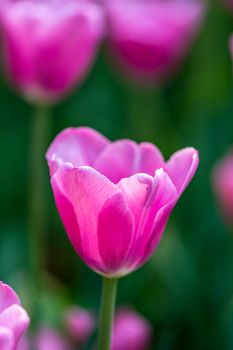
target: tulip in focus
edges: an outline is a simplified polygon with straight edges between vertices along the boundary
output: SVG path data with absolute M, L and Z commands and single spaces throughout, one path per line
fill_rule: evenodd
M 152 1 L 138 0 L 105 0 L 106 7 L 109 25 L 109 41 L 112 58 L 128 76 L 140 82 L 159 82 L 165 79 L 173 73 L 181 63 L 191 44 L 191 43 L 200 27 L 204 11 L 204 4 L 202 0 L 156 0 Z
M 88 311 L 84 309 L 80 308 L 75 308 L 70 309 L 66 312 L 65 319 L 66 327 L 70 335 L 74 341 L 80 344 L 85 344 L 88 340 L 95 328 L 96 324 L 95 318 L 94 317 L 91 312 Z
M 149 346 L 152 336 L 152 329 L 150 323 L 145 318 L 138 314 L 134 310 L 128 309 L 122 309 L 117 312 L 114 323 L 113 330 L 112 346 L 111 349 L 114 350 L 147 350 Z
M 171 212 L 182 193 L 188 185 L 195 173 L 198 166 L 198 152 L 192 148 L 188 148 L 178 151 L 166 162 L 158 148 L 152 144 L 148 143 L 137 144 L 130 140 L 122 140 L 111 142 L 99 133 L 89 128 L 70 128 L 60 133 L 54 140 L 47 153 L 47 158 L 51 175 L 51 182 L 57 207 L 69 238 L 74 248 L 83 261 L 96 272 L 106 277 L 120 277 L 126 275 L 140 267 L 149 259 L 156 249 L 162 236 Z
M 0 6 L 0 19 L 4 45 L 3 55 L 4 67 L 5 73 L 12 85 L 16 88 L 30 101 L 38 103 L 52 103 L 62 98 L 74 88 L 86 75 L 96 55 L 96 52 L 103 34 L 103 12 L 100 6 L 92 1 L 82 0 L 40 0 L 36 1 L 30 0 L 2 0 Z
M 12 289 L 8 286 L 0 282 L 0 350 L 15 350 L 21 338 L 26 331 L 28 327 L 29 323 L 29 318 L 25 310 L 21 307 L 20 302 L 18 297 Z
M 213 174 L 213 186 L 218 202 L 220 208 L 226 221 L 229 225 L 233 226 L 233 151 L 231 151 L 221 160 L 217 164 L 214 169 Z

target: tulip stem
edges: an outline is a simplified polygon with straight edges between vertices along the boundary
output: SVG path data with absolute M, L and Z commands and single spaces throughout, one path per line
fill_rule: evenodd
M 39 317 L 38 312 L 39 308 L 37 307 L 41 286 L 41 271 L 44 259 L 43 250 L 43 238 L 45 234 L 47 226 L 47 222 L 46 218 L 47 214 L 46 207 L 46 171 L 45 152 L 49 142 L 50 132 L 50 126 L 51 120 L 48 108 L 44 106 L 36 106 L 34 114 L 32 118 L 30 147 L 29 170 L 29 220 L 28 224 L 29 258 L 30 282 L 32 286 L 31 296 L 32 308 L 32 321 L 36 324 Z
M 103 286 L 101 303 L 100 316 L 99 327 L 98 350 L 110 350 L 111 342 L 111 338 L 113 321 L 115 310 L 116 297 L 117 289 L 117 285 L 118 279 L 114 278 L 113 279 L 105 278 L 103 280 Z

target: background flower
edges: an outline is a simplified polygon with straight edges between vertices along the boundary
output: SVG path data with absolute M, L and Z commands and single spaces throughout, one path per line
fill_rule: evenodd
M 12 289 L 7 285 L 0 282 L 0 346 L 1 350 L 15 350 L 20 339 L 27 329 L 29 322 L 29 318 L 25 310 L 20 306 L 20 302 L 18 297 Z
M 106 0 L 105 3 L 107 10 L 109 28 L 109 40 L 112 60 L 119 65 L 124 70 L 125 74 L 133 77 L 140 81 L 159 81 L 169 76 L 180 64 L 201 24 L 204 10 L 204 2 L 193 0 L 188 1 L 182 0 L 154 1 L 132 0 Z
M 143 317 L 137 313 L 133 309 L 127 308 L 123 308 L 118 311 L 116 315 L 113 329 L 112 350 L 148 350 L 149 346 L 152 336 L 152 329 L 150 323 Z
M 213 186 L 216 196 L 218 204 L 221 209 L 224 216 L 228 224 L 233 225 L 233 155 L 232 150 L 222 158 L 217 164 L 214 169 L 213 174 Z
M 94 315 L 89 311 L 79 307 L 75 307 L 68 309 L 65 314 L 65 325 L 69 334 L 72 338 L 75 341 L 80 344 L 85 344 L 88 340 L 94 330 L 96 325 L 96 321 Z
M 0 15 L 4 44 L 4 71 L 13 86 L 15 87 L 30 100 L 44 103 L 53 102 L 61 98 L 73 89 L 83 79 L 95 58 L 97 49 L 103 34 L 104 27 L 103 14 L 101 7 L 92 1 L 74 0 L 63 1 L 57 0 L 42 1 L 22 0 L 17 1 L 11 0 L 5 0 L 1 3 L 0 10 Z

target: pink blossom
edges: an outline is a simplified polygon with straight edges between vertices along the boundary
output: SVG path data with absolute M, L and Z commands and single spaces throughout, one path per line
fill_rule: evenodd
M 233 151 L 230 151 L 225 157 L 218 162 L 213 171 L 213 186 L 218 202 L 220 208 L 228 224 L 233 225 Z
M 25 310 L 21 307 L 20 302 L 18 297 L 12 289 L 8 286 L 0 282 L 0 350 L 16 350 L 17 345 L 20 339 L 23 335 L 27 329 L 29 322 L 29 318 Z
M 54 140 L 47 153 L 47 158 L 51 175 L 51 182 L 58 210 L 70 240 L 75 250 L 88 266 L 100 274 L 110 277 L 117 277 L 126 275 L 139 267 L 149 259 L 158 245 L 171 212 L 180 196 L 191 180 L 196 171 L 198 164 L 198 152 L 192 148 L 187 148 L 176 152 L 167 163 L 158 148 L 149 143 L 137 144 L 130 140 L 122 140 L 111 142 L 96 131 L 88 128 L 71 128 L 60 133 Z
M 230 37 L 229 44 L 230 53 L 233 60 L 233 33 Z
M 109 27 L 109 38 L 110 48 L 112 52 L 112 59 L 131 77 L 142 82 L 159 81 L 168 77 L 180 64 L 200 26 L 204 11 L 203 0 L 156 0 L 152 1 L 138 0 L 105 0 L 108 17 Z
M 113 330 L 112 345 L 111 350 L 147 350 L 151 340 L 152 336 L 152 329 L 150 323 L 145 318 L 138 314 L 132 309 L 122 309 L 117 312 L 114 324 Z
M 31 350 L 29 338 L 25 336 L 22 338 L 21 339 L 17 347 L 17 350 Z
M 50 327 L 45 327 L 40 329 L 38 333 L 34 342 L 34 348 L 37 350 L 71 350 L 70 346 L 68 343 L 61 334 L 60 334 L 54 329 Z
M 73 339 L 77 342 L 81 344 L 85 344 L 88 340 L 94 330 L 96 324 L 95 319 L 92 313 L 84 309 L 77 307 L 76 308 L 72 308 L 68 310 L 67 311 L 65 317 L 66 328 Z
M 224 1 L 227 6 L 232 10 L 233 10 L 233 0 L 226 0 Z
M 5 73 L 12 84 L 24 95 L 30 100 L 38 102 L 49 103 L 53 102 L 61 98 L 65 95 L 79 83 L 85 76 L 96 54 L 97 48 L 102 37 L 103 33 L 103 12 L 101 6 L 91 1 L 79 0 L 40 0 L 36 1 L 30 0 L 2 0 L 0 7 L 0 18 L 4 41 L 4 55 Z

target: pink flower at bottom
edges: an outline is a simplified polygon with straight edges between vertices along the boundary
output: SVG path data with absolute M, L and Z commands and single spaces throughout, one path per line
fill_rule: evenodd
M 228 224 L 233 225 L 233 151 L 231 151 L 221 160 L 217 164 L 214 169 L 213 172 L 212 182 L 213 186 L 219 206 Z
M 117 312 L 116 317 L 114 323 L 113 330 L 112 345 L 111 350 L 147 350 L 151 340 L 152 336 L 152 329 L 150 323 L 145 318 L 138 314 L 132 309 L 122 309 Z
M 71 350 L 71 348 L 69 344 L 64 338 L 61 334 L 60 334 L 54 329 L 50 327 L 45 327 L 40 329 L 34 341 L 34 348 L 37 350 Z
M 187 148 L 176 152 L 167 163 L 158 148 L 149 143 L 138 144 L 130 140 L 122 140 L 111 142 L 99 133 L 89 128 L 71 128 L 60 133 L 53 142 L 47 153 L 47 158 L 51 175 L 51 182 L 57 207 L 70 240 L 76 251 L 88 266 L 102 275 L 110 277 L 120 277 L 128 274 L 143 265 L 151 256 L 157 247 L 164 231 L 171 212 L 182 193 L 188 185 L 195 173 L 198 166 L 198 152 L 192 148 Z
M 17 347 L 17 350 L 31 350 L 30 343 L 30 341 L 28 337 L 24 336 L 23 339 L 22 337 Z
M 29 323 L 29 317 L 25 310 L 21 307 L 20 302 L 18 297 L 12 289 L 7 285 L 0 282 L 0 350 L 16 350 L 18 344 L 21 338 L 26 331 L 28 327 Z
M 79 307 L 68 309 L 65 315 L 65 321 L 66 327 L 69 333 L 73 340 L 74 340 L 80 344 L 85 344 L 88 340 L 95 328 L 96 324 L 95 318 L 94 317 L 92 313 L 86 310 Z

